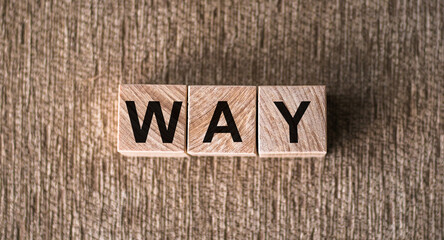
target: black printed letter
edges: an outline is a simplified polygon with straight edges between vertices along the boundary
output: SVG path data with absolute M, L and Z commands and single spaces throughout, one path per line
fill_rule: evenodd
M 225 101 L 219 101 L 217 105 L 205 136 L 203 142 L 211 142 L 215 133 L 231 133 L 234 142 L 242 142 L 239 131 L 238 130 L 227 102 Z M 219 120 L 222 113 L 224 114 L 225 119 L 227 123 L 227 126 L 217 126 Z
M 298 141 L 297 125 L 308 107 L 310 101 L 302 101 L 295 114 L 293 118 L 287 108 L 283 102 L 274 102 L 276 106 L 277 107 L 284 118 L 289 125 L 290 139 L 290 143 L 297 143 Z
M 131 123 L 135 139 L 137 143 L 145 143 L 147 138 L 153 114 L 155 114 L 163 144 L 164 143 L 172 143 L 174 136 L 181 108 L 182 102 L 174 102 L 173 105 L 169 123 L 167 130 L 164 118 L 161 109 L 160 102 L 156 101 L 150 101 L 148 104 L 143 123 L 142 127 L 140 127 L 139 121 L 134 101 L 126 101 L 127 108 Z

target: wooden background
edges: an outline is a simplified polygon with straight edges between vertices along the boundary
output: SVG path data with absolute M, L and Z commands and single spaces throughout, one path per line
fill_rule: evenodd
M 201 239 L 288 239 L 301 238 L 444 239 L 444 135 L 443 131 L 444 39 L 444 2 L 440 0 L 290 1 L 129 1 L 22 1 L 0 0 L 0 239 L 30 238 L 39 239 L 126 239 L 131 238 L 162 239 L 188 238 Z M 325 159 L 187 158 L 127 158 L 116 153 L 117 95 L 119 83 L 241 84 L 250 85 L 281 84 L 285 85 L 326 84 L 328 97 L 328 154 Z

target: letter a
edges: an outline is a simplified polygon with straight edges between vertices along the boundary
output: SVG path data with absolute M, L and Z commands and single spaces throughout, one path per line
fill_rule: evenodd
M 240 134 L 236 125 L 230 109 L 227 102 L 225 101 L 219 101 L 217 105 L 205 136 L 203 142 L 211 142 L 215 133 L 231 133 L 234 142 L 242 142 L 242 140 L 240 136 Z M 227 126 L 217 126 L 217 125 L 222 113 L 224 114 L 225 119 L 227 123 Z

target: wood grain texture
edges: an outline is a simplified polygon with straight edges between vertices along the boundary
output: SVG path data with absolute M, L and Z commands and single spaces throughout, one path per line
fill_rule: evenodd
M 118 152 L 128 156 L 150 156 L 157 157 L 161 156 L 174 157 L 186 157 L 186 145 L 187 105 L 187 85 L 159 85 L 137 84 L 125 84 L 119 86 L 118 133 L 117 148 Z M 147 107 L 150 101 L 157 101 L 160 105 L 165 125 L 168 131 L 171 118 L 174 101 L 181 103 L 179 116 L 176 119 L 177 123 L 174 129 L 174 136 L 171 143 L 164 143 L 158 125 L 157 116 L 153 115 L 150 124 L 145 143 L 137 143 L 134 134 L 127 108 L 126 101 L 133 101 L 136 108 L 137 114 L 139 121 L 139 126 L 141 129 L 146 115 Z
M 333 1 L 145 1 L 3 1 L 0 7 L 0 239 L 126 239 L 130 238 L 151 239 L 200 238 L 205 239 L 322 239 L 442 239 L 444 235 L 444 161 L 443 107 L 444 51 L 444 5 L 443 1 L 355 0 Z M 117 137 L 118 85 L 132 83 L 159 84 L 304 85 L 327 85 L 327 131 L 329 152 L 325 159 L 260 158 L 236 157 L 149 158 L 124 157 L 117 153 Z
M 201 155 L 212 156 L 218 155 L 231 156 L 256 156 L 256 127 L 257 87 L 253 86 L 189 86 L 188 95 L 189 102 L 188 109 L 188 139 L 187 150 L 188 154 L 197 156 Z M 207 132 L 210 128 L 210 122 L 214 115 L 218 116 L 216 112 L 216 107 L 220 101 L 226 102 L 228 106 L 228 111 L 232 116 L 235 124 L 241 141 L 237 142 L 231 133 L 215 133 L 210 142 L 204 142 L 204 138 Z M 228 126 L 225 113 L 223 111 L 216 126 Z
M 258 86 L 258 149 L 260 157 L 324 157 L 327 151 L 327 118 L 326 99 L 325 86 Z M 297 143 L 290 142 L 290 127 L 280 111 L 275 104 L 275 102 L 282 102 L 292 117 L 293 117 L 301 105 L 301 101 L 308 101 L 309 105 L 304 112 L 297 125 Z

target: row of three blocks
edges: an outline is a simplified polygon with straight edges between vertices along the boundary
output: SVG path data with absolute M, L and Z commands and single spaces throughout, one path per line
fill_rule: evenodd
M 130 84 L 120 86 L 119 92 L 118 123 L 118 151 L 124 155 L 135 156 L 168 157 L 179 157 L 188 155 L 227 156 L 253 156 L 257 154 L 262 157 L 318 157 L 326 154 L 326 101 L 325 86 L 201 86 Z

